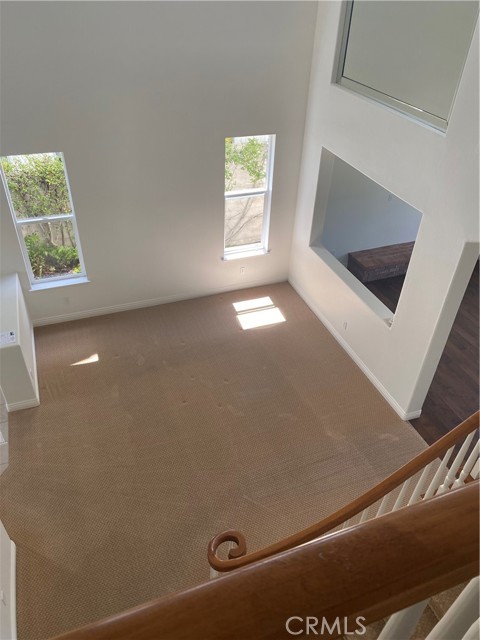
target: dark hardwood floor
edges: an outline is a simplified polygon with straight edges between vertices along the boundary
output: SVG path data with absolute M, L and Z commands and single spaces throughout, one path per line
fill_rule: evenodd
M 422 409 L 422 416 L 410 422 L 428 444 L 432 444 L 479 408 L 479 263 L 477 262 L 465 293 L 436 372 Z M 395 311 L 405 276 L 399 276 L 365 284 L 390 310 Z

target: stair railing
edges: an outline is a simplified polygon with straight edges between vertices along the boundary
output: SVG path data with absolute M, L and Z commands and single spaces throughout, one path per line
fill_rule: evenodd
M 238 530 L 227 530 L 215 536 L 208 545 L 208 561 L 212 570 L 212 577 L 218 575 L 217 572 L 227 572 L 315 540 L 340 526 L 345 529 L 352 525 L 356 517 L 360 516 L 360 523 L 396 510 L 405 505 L 412 505 L 420 501 L 462 486 L 466 482 L 479 476 L 480 472 L 480 450 L 478 441 L 469 454 L 467 454 L 478 429 L 480 412 L 478 411 L 377 485 L 359 497 L 321 521 L 265 548 L 247 554 L 247 546 L 245 536 Z M 228 558 L 224 559 L 217 556 L 217 551 L 223 543 L 230 543 Z M 453 452 L 460 447 L 458 454 Z M 414 477 L 420 473 L 419 479 Z
M 258 640 L 281 640 L 305 634 L 307 624 L 316 626 L 319 638 L 335 638 L 363 627 L 435 594 L 478 576 L 479 482 L 475 481 L 452 491 L 332 534 L 301 547 L 290 550 L 188 590 L 161 598 L 60 636 L 55 640 Z M 447 636 L 438 636 L 436 640 L 446 640 Z
M 480 592 L 480 581 L 478 577 L 471 580 L 452 604 L 447 611 L 427 636 L 425 640 L 448 640 L 452 638 L 457 638 L 466 639 L 471 635 L 472 640 L 480 638 L 480 621 L 479 614 Z

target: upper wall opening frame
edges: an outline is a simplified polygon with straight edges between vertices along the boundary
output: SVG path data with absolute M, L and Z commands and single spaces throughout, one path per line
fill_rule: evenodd
M 333 83 L 392 109 L 401 114 L 440 133 L 445 134 L 454 104 L 458 86 L 463 70 L 463 65 L 460 72 L 452 99 L 448 116 L 444 118 L 419 107 L 404 101 L 394 96 L 362 83 L 345 75 L 345 66 L 355 0 L 346 0 L 339 27 L 339 43 L 337 47 L 337 54 L 332 79 Z M 474 31 L 475 23 L 472 28 L 472 37 Z M 471 44 L 471 40 L 467 50 Z

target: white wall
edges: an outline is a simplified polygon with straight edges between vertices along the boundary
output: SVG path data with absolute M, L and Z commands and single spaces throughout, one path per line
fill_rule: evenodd
M 315 2 L 84 2 L 2 3 L 1 155 L 64 151 L 87 270 L 91 283 L 26 294 L 31 316 L 37 324 L 112 308 L 200 295 L 216 291 L 287 279 L 315 21 Z M 277 134 L 269 255 L 223 263 L 224 138 L 228 135 Z M 1 227 L 3 273 L 19 271 L 25 291 L 29 284 L 3 193 Z M 246 266 L 245 275 L 240 276 L 240 266 Z
M 17 636 L 16 619 L 16 548 L 14 543 L 10 539 L 2 523 L 0 521 L 0 588 L 3 593 L 3 597 L 0 601 L 0 640 L 16 640 Z
M 5 471 L 8 466 L 9 456 L 9 437 L 8 414 L 5 397 L 0 387 L 0 475 Z
M 312 239 L 312 244 L 317 246 L 323 244 L 342 264 L 347 265 L 349 252 L 400 243 L 415 241 L 422 216 L 419 212 L 349 165 L 338 158 L 334 158 L 334 168 L 329 192 L 326 213 L 321 205 L 315 208 L 314 217 L 321 217 L 325 213 L 323 229 L 320 237 Z M 314 220 L 313 227 L 318 228 L 319 222 Z
M 0 345 L 0 384 L 9 412 L 39 405 L 39 396 L 33 326 L 26 307 L 24 298 L 17 274 L 11 274 L 0 278 L 0 331 L 3 335 L 12 333 L 12 339 L 3 341 Z
M 418 415 L 478 254 L 478 24 L 469 53 L 446 135 L 439 133 L 404 116 L 332 83 L 335 54 L 341 22 L 341 2 L 319 3 L 316 38 L 291 262 L 290 281 L 403 417 Z M 321 148 L 327 149 L 423 213 L 417 241 L 392 327 L 372 308 L 369 296 L 358 295 L 343 278 L 344 268 L 335 260 L 330 261 L 309 246 L 319 171 L 326 157 Z

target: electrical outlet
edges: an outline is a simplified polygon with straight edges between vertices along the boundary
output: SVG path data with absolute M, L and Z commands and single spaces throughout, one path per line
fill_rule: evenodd
M 243 276 L 244 276 L 246 271 L 246 267 L 245 266 L 241 266 L 240 269 L 240 275 Z

